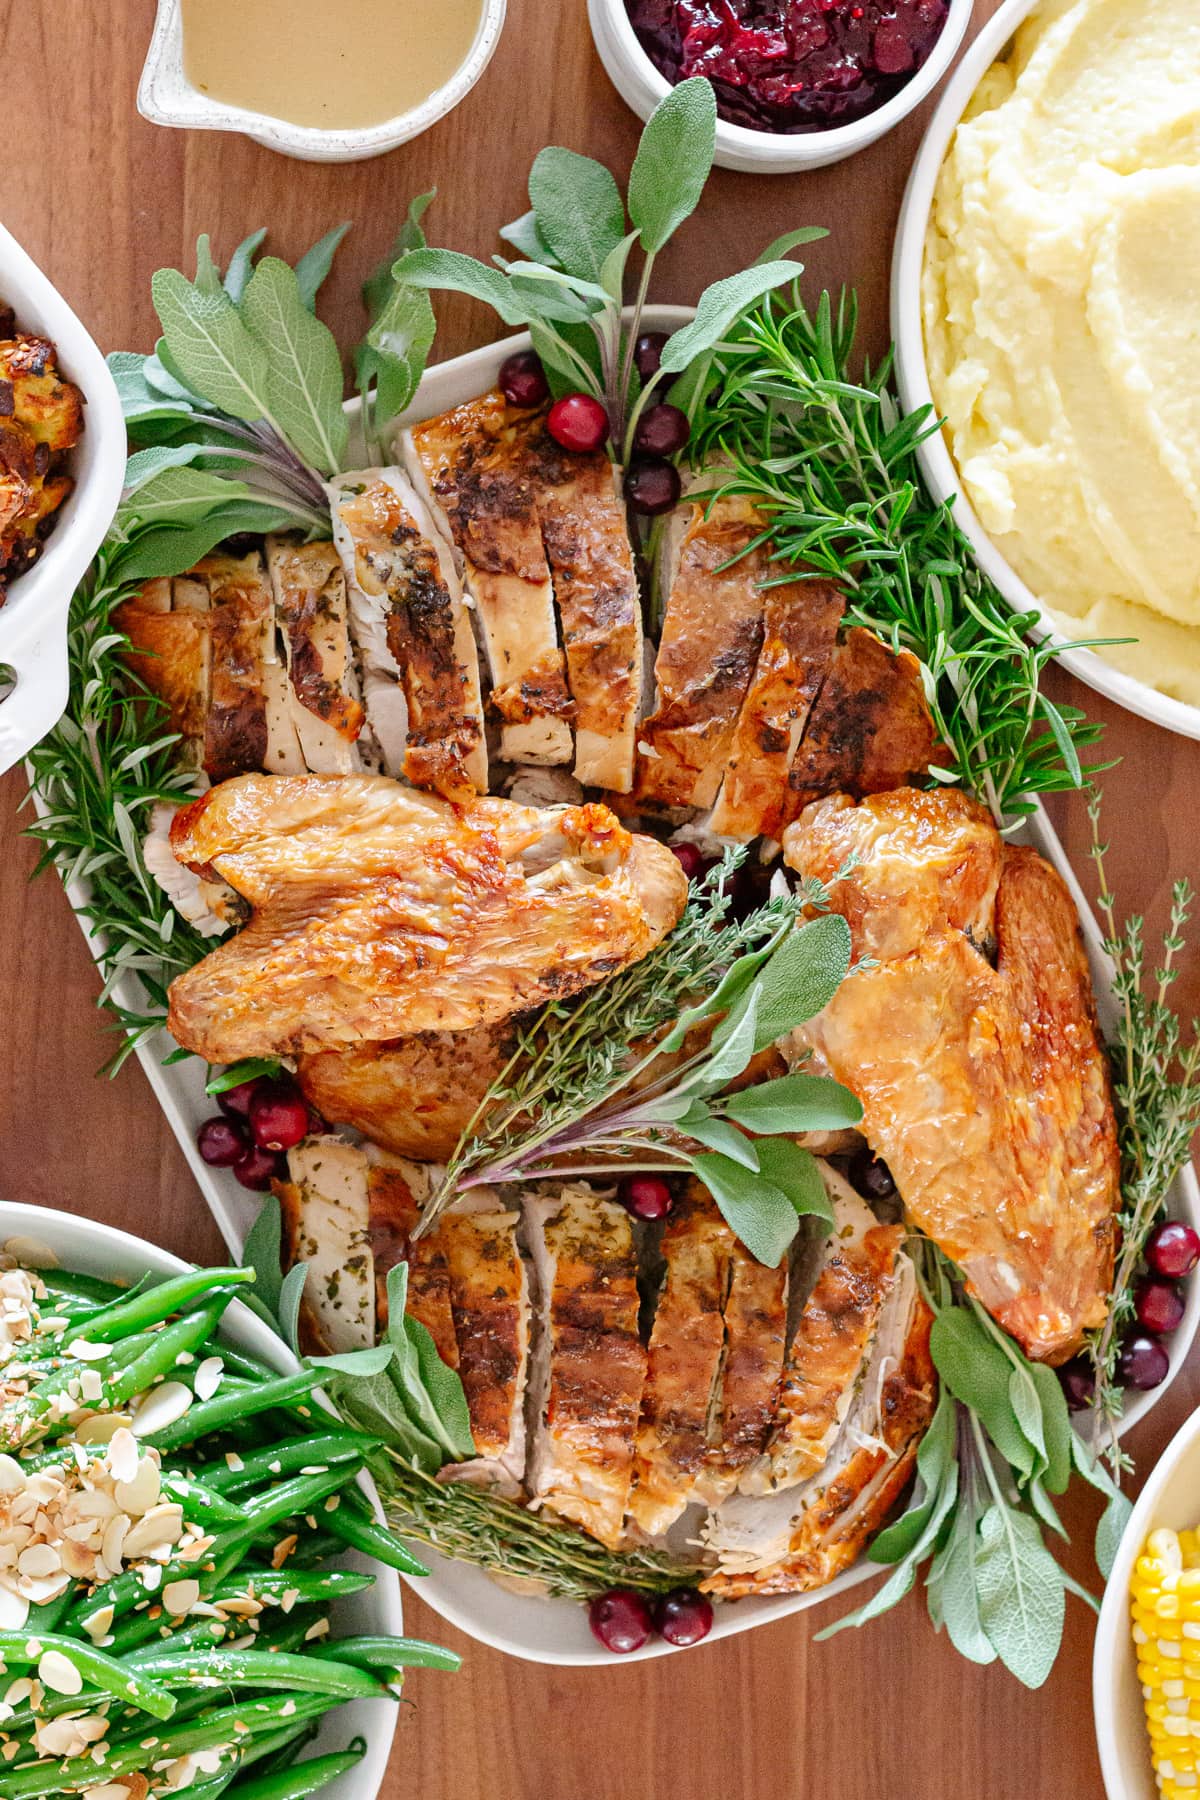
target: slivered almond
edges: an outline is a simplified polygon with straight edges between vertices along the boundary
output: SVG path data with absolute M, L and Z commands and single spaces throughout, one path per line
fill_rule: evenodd
M 133 1482 L 137 1474 L 140 1460 L 139 1446 L 132 1432 L 127 1427 L 121 1427 L 114 1434 L 104 1459 L 115 1483 Z
M 218 1356 L 212 1356 L 203 1360 L 197 1369 L 194 1382 L 194 1390 L 198 1399 L 206 1400 L 212 1397 L 219 1387 L 224 1367 L 223 1360 Z
M 155 1548 L 173 1546 L 182 1532 L 182 1508 L 176 1503 L 157 1504 L 131 1526 L 125 1541 L 123 1553 L 127 1560 L 151 1553 Z
M 36 1578 L 54 1575 L 61 1570 L 61 1557 L 58 1550 L 49 1543 L 31 1544 L 20 1554 L 17 1565 L 22 1575 Z
M 0 1454 L 0 1494 L 13 1494 L 22 1490 L 26 1485 L 27 1478 L 25 1472 L 14 1458 L 7 1454 Z
M 83 1680 L 80 1670 L 61 1652 L 53 1649 L 43 1653 L 38 1662 L 38 1676 L 44 1686 L 66 1696 L 74 1696 L 82 1690 Z
M 166 1381 L 145 1395 L 133 1416 L 131 1428 L 137 1437 L 153 1436 L 185 1415 L 192 1402 L 192 1390 L 182 1383 L 174 1381 Z
M 162 1590 L 162 1601 L 167 1611 L 176 1617 L 187 1614 L 200 1598 L 200 1586 L 197 1580 L 188 1578 L 174 1581 L 167 1584 Z
M 114 1608 L 111 1604 L 103 1607 L 87 1622 L 85 1628 L 89 1637 L 96 1641 L 106 1636 L 111 1628 L 114 1618 Z
M 114 1499 L 119 1507 L 132 1515 L 144 1515 L 160 1500 L 161 1480 L 158 1464 L 152 1456 L 144 1455 L 136 1465 L 136 1471 L 132 1478 L 116 1480 L 114 1486 Z
M 130 1521 L 125 1514 L 117 1514 L 109 1523 L 104 1532 L 101 1550 L 103 1558 L 109 1569 L 115 1572 L 120 1570 L 124 1553 L 125 1542 L 130 1528 Z

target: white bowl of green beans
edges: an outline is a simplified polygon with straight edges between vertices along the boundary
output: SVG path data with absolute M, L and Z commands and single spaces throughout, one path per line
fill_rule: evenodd
M 235 1297 L 248 1279 L 245 1270 L 200 1271 L 142 1240 L 63 1212 L 0 1202 L 0 1268 L 34 1269 L 41 1287 L 34 1332 L 3 1348 L 6 1400 L 0 1406 L 1 1524 L 12 1525 L 12 1486 L 42 1473 L 72 1505 L 80 1488 L 113 1487 L 114 1448 L 102 1433 L 119 1414 L 127 1453 L 158 1463 L 159 1499 L 181 1523 L 157 1554 L 160 1570 L 134 1556 L 45 1598 L 4 1592 L 10 1628 L 0 1632 L 0 1800 L 48 1800 L 146 1774 L 154 1794 L 187 1764 L 189 1800 L 302 1800 L 373 1800 L 383 1780 L 393 1736 L 399 1671 L 409 1667 L 453 1668 L 456 1657 L 403 1638 L 398 1570 L 413 1560 L 377 1523 L 376 1493 L 361 1465 L 370 1445 L 322 1408 L 317 1371 L 303 1367 L 270 1328 Z M 104 1754 L 46 1753 L 45 1721 L 105 1718 Z

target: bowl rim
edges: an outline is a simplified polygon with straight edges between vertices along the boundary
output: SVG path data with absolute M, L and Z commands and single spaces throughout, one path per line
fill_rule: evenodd
M 137 108 L 150 122 L 173 127 L 241 132 L 280 152 L 325 152 L 335 158 L 383 153 L 423 133 L 456 107 L 480 80 L 498 44 L 507 11 L 507 0 L 482 0 L 480 21 L 472 46 L 458 68 L 420 104 L 369 127 L 318 127 L 297 125 L 273 115 L 206 96 L 188 79 L 183 62 L 183 24 L 181 0 L 157 0 L 155 23 L 137 91 Z
M 974 0 L 947 0 L 947 15 L 941 31 L 928 57 L 901 90 L 881 106 L 845 125 L 808 132 L 784 133 L 741 126 L 717 117 L 716 135 L 717 147 L 735 151 L 771 151 L 799 158 L 802 147 L 812 144 L 814 157 L 821 153 L 823 161 L 833 161 L 882 137 L 925 100 L 952 63 L 973 13 Z M 617 41 L 615 46 L 623 63 L 651 90 L 657 105 L 675 86 L 662 75 L 638 41 L 624 0 L 589 0 L 606 17 Z
M 100 1252 L 100 1260 L 131 1279 L 150 1271 L 166 1276 L 185 1273 L 197 1266 L 152 1242 L 83 1214 L 52 1207 L 0 1199 L 0 1248 L 16 1237 L 43 1244 L 67 1268 L 71 1241 L 83 1237 Z M 364 1708 L 357 1733 L 368 1741 L 364 1757 L 350 1773 L 351 1785 L 344 1787 L 340 1800 L 373 1800 L 382 1787 L 398 1720 L 397 1703 L 372 1699 L 350 1703 Z M 230 1304 L 223 1321 L 234 1340 L 285 1374 L 295 1373 L 301 1365 L 286 1343 L 237 1298 Z M 404 1636 L 402 1589 L 397 1572 L 366 1558 L 376 1581 L 369 1593 L 378 1606 L 378 1629 L 390 1635 Z M 378 1515 L 382 1518 L 376 1486 L 365 1472 L 359 1479 Z M 363 1730 L 366 1707 L 371 1709 L 370 1730 Z
M 925 348 L 921 288 L 927 230 L 937 180 L 950 142 L 982 77 L 1003 52 L 1017 28 L 1042 0 L 1006 0 L 976 36 L 938 101 L 914 159 L 902 201 L 891 263 L 890 304 L 897 387 L 906 413 L 926 407 L 936 416 Z M 1065 635 L 1048 610 L 1007 561 L 983 527 L 963 489 L 942 427 L 916 447 L 923 478 L 936 500 L 953 502 L 956 520 L 969 541 L 976 561 L 1014 612 L 1031 616 L 1031 634 L 1053 646 L 1058 661 L 1087 685 L 1129 711 L 1180 735 L 1200 739 L 1200 708 L 1162 693 Z
M 1120 1664 L 1135 1654 L 1128 1615 L 1130 1582 L 1135 1564 L 1151 1528 L 1150 1522 L 1181 1461 L 1200 1438 L 1200 1407 L 1196 1408 L 1172 1437 L 1152 1469 L 1126 1523 L 1105 1589 L 1095 1635 L 1092 1662 L 1092 1692 L 1094 1719 L 1101 1770 L 1109 1800 L 1130 1800 L 1125 1783 L 1113 1696 Z M 1148 1792 L 1154 1790 L 1147 1743 Z M 1200 1499 L 1196 1516 L 1200 1520 Z

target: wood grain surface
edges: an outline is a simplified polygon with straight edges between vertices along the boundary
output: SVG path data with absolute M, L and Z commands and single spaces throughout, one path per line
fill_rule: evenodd
M 405 1600 L 412 1631 L 453 1642 L 466 1659 L 460 1676 L 416 1675 L 400 1720 L 386 1800 L 759 1800 L 1100 1800 L 1091 1711 L 1092 1615 L 1071 1599 L 1064 1653 L 1044 1690 L 1029 1695 L 1000 1671 L 969 1667 L 932 1630 L 917 1598 L 866 1631 L 815 1644 L 829 1608 L 652 1665 L 565 1673 L 504 1659 L 448 1629 L 415 1597 Z M 159 130 L 138 118 L 134 94 L 152 23 L 153 0 L 0 0 L 0 66 L 7 72 L 11 114 L 0 200 L 3 219 L 65 294 L 105 349 L 152 347 L 149 276 L 162 263 L 190 268 L 197 233 L 208 231 L 220 260 L 250 228 L 269 225 L 271 248 L 292 260 L 335 221 L 354 221 L 321 309 L 346 345 L 361 334 L 358 282 L 389 244 L 410 196 L 436 183 L 440 194 L 428 222 L 436 241 L 488 256 L 496 225 L 524 211 L 526 170 L 542 144 L 561 141 L 628 170 L 639 126 L 608 84 L 591 45 L 583 0 L 512 0 L 501 48 L 483 81 L 458 111 L 422 139 L 374 162 L 330 168 L 282 159 L 239 136 Z M 24 780 L 16 772 L 0 785 L 0 1189 L 7 1198 L 68 1208 L 134 1230 L 195 1259 L 218 1256 L 220 1239 L 136 1062 L 111 1083 L 94 1077 L 111 1046 L 95 1002 L 99 984 L 61 889 L 51 876 L 29 885 L 34 856 L 20 829 Z M 885 346 L 888 266 L 897 207 L 924 120 L 918 116 L 857 158 L 816 174 L 774 179 L 716 171 L 702 210 L 659 262 L 655 298 L 691 301 L 708 279 L 742 265 L 779 232 L 803 223 L 833 228 L 807 255 L 814 283 L 857 284 L 869 350 Z M 1173 877 L 1200 878 L 1200 748 L 1132 718 L 1061 676 L 1052 689 L 1106 720 L 1106 752 L 1121 762 L 1105 779 L 1112 876 L 1123 906 L 1160 923 Z M 1200 1374 L 1187 1373 L 1130 1442 L 1144 1473 L 1200 1396 Z M 496 336 L 493 318 L 469 302 L 441 301 L 439 358 Z M 1086 1552 L 1096 1512 L 1088 1496 L 1072 1496 L 1064 1511 L 1080 1542 L 1068 1557 L 1078 1578 L 1097 1586 Z M 1076 867 L 1089 887 L 1085 810 L 1077 799 L 1053 809 Z M 1200 956 L 1185 970 L 1190 999 L 1200 1001 Z M 995 0 L 976 0 L 977 22 L 995 10 Z

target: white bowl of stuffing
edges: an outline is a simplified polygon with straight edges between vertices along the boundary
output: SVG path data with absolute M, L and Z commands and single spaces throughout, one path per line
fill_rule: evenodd
M 121 494 L 126 456 L 125 429 L 116 388 L 99 349 L 65 300 L 7 231 L 0 227 L 0 774 L 18 762 L 58 719 L 68 698 L 67 621 L 71 596 L 107 531 Z

